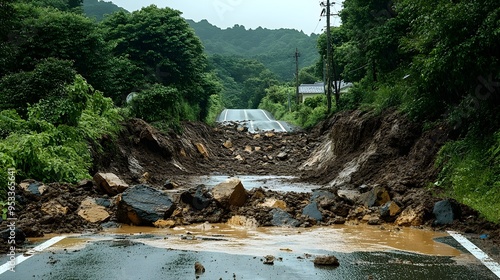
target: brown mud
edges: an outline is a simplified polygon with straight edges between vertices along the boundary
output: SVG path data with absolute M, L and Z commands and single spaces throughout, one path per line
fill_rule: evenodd
M 389 112 L 379 115 L 358 111 L 341 113 L 317 126 L 313 131 L 288 133 L 263 132 L 255 134 L 249 133 L 237 123 L 224 126 L 211 127 L 204 124 L 186 122 L 181 135 L 161 133 L 142 120 L 132 119 L 127 122 L 117 140 L 103 139 L 104 154 L 96 155 L 92 172 L 112 172 L 130 185 L 145 183 L 163 191 L 166 180 L 177 186 L 195 188 L 182 179 L 192 175 L 269 175 L 292 176 L 303 182 L 316 184 L 336 195 L 339 190 L 365 193 L 377 188 L 383 188 L 402 211 L 413 210 L 421 219 L 401 225 L 432 228 L 438 230 L 452 229 L 464 232 L 490 248 L 498 248 L 500 244 L 500 231 L 499 226 L 483 220 L 477 212 L 463 205 L 460 206 L 462 214 L 453 224 L 445 226 L 433 226 L 434 218 L 432 212 L 434 204 L 440 200 L 426 187 L 436 179 L 437 173 L 434 163 L 436 154 L 444 142 L 449 139 L 450 130 L 444 125 L 423 132 L 422 125 L 411 122 L 395 112 Z M 224 224 L 236 214 L 253 218 L 261 226 L 271 226 L 269 208 L 259 206 L 269 198 L 285 201 L 287 213 L 299 221 L 300 227 L 309 227 L 314 225 L 327 226 L 347 221 L 372 224 L 393 223 L 397 216 L 387 219 L 379 218 L 380 205 L 363 205 L 356 199 L 337 196 L 319 205 L 319 209 L 324 217 L 320 223 L 302 215 L 302 211 L 311 199 L 311 193 L 281 193 L 257 188 L 249 192 L 249 199 L 243 207 L 224 209 L 214 203 L 200 213 L 182 204 L 180 218 L 175 223 L 182 225 L 207 222 Z M 17 226 L 29 237 L 37 237 L 45 234 L 96 231 L 102 229 L 101 224 L 87 222 L 77 214 L 81 201 L 88 197 L 109 199 L 112 203 L 108 208 L 113 222 L 116 218 L 116 208 L 113 204 L 113 198 L 103 194 L 91 180 L 76 185 L 60 184 L 49 184 L 48 189 L 43 195 L 37 196 L 25 191 L 18 191 Z M 43 213 L 42 206 L 46 203 L 54 201 L 68 210 L 64 215 Z M 489 252 L 500 260 L 498 249 L 493 249 Z M 479 239 L 479 234 L 488 234 L 488 240 Z M 7 226 L 3 221 L 1 230 Z

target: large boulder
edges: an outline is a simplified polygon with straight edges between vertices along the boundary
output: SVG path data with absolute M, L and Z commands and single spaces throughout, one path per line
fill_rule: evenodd
M 272 216 L 271 224 L 274 226 L 283 227 L 296 227 L 300 225 L 300 222 L 292 217 L 290 214 L 285 211 L 281 209 L 277 208 L 278 209 L 273 209 L 270 213 Z
M 222 205 L 227 207 L 230 206 L 235 206 L 239 207 L 244 205 L 246 203 L 248 195 L 242 184 L 241 180 L 237 178 L 231 178 L 226 181 L 215 186 L 212 190 L 212 194 L 214 199 Z
M 396 225 L 401 226 L 419 226 L 423 225 L 424 221 L 425 211 L 422 207 L 412 208 L 414 207 L 409 207 L 404 210 L 398 217 L 395 222 Z
M 98 204 L 96 200 L 90 197 L 88 197 L 82 201 L 79 208 L 78 209 L 78 215 L 84 219 L 92 223 L 98 223 L 106 221 L 110 218 L 110 214 L 109 214 L 104 206 Z
M 359 198 L 359 202 L 367 207 L 379 206 L 383 205 L 391 200 L 390 196 L 388 192 L 385 188 L 381 187 L 374 187 L 372 190 L 365 193 L 361 194 Z
M 117 214 L 118 221 L 124 223 L 138 225 L 150 226 L 159 219 L 168 219 L 176 208 L 174 203 L 169 196 L 147 185 L 138 185 L 127 189 L 119 198 Z
M 99 188 L 106 193 L 112 196 L 114 196 L 123 192 L 129 187 L 129 185 L 123 181 L 116 175 L 112 173 L 96 173 L 93 178 L 95 182 L 98 187 Z
M 437 202 L 434 206 L 433 211 L 435 218 L 434 225 L 445 225 L 452 224 L 455 219 L 459 219 L 461 215 L 461 210 L 460 206 L 456 203 L 450 200 L 445 200 Z
M 321 212 L 319 211 L 317 202 L 314 202 L 309 204 L 303 209 L 302 214 L 303 215 L 309 217 L 317 221 L 321 221 L 323 217 Z

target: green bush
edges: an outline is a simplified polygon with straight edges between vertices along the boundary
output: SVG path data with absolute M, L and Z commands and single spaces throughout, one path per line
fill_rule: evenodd
M 178 130 L 180 129 L 180 122 L 183 117 L 182 106 L 183 101 L 181 95 L 177 89 L 173 87 L 167 87 L 159 84 L 155 84 L 149 89 L 143 91 L 133 98 L 130 104 L 131 108 L 131 112 L 133 116 L 144 120 L 153 124 L 157 123 L 158 124 L 163 123 L 162 128 Z
M 48 182 L 67 182 L 74 183 L 85 178 L 89 178 L 89 169 L 92 165 L 91 153 L 89 148 L 90 144 L 98 145 L 99 139 L 104 135 L 114 136 L 119 129 L 121 118 L 111 99 L 103 97 L 102 93 L 95 91 L 81 76 L 77 75 L 72 85 L 66 87 L 67 95 L 59 99 L 73 100 L 81 98 L 82 102 L 73 106 L 73 112 L 77 118 L 75 125 L 63 124 L 57 116 L 61 116 L 59 107 L 49 112 L 43 110 L 50 110 L 38 103 L 28 109 L 28 120 L 24 120 L 12 110 L 0 112 L 0 118 L 8 120 L 5 126 L 2 121 L 2 131 L 7 131 L 5 139 L 0 140 L 0 172 L 4 172 L 7 168 L 15 167 L 19 178 L 31 178 Z M 0 176 L 0 181 L 6 179 Z M 53 119 L 57 123 L 50 123 Z
M 441 169 L 438 182 L 436 184 L 440 189 L 444 190 L 445 195 L 452 197 L 465 204 L 477 210 L 487 219 L 496 223 L 500 222 L 500 148 L 500 131 L 493 138 L 483 139 L 473 135 L 469 135 L 466 139 L 449 142 L 440 150 L 438 157 L 437 164 Z

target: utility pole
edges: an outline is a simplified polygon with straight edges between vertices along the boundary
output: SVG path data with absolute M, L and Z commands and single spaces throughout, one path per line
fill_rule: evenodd
M 334 86 L 335 95 L 335 99 L 337 106 L 339 103 L 340 95 L 339 91 L 340 85 L 340 81 L 336 81 L 337 75 L 337 70 L 334 63 L 333 58 L 333 54 L 331 32 L 331 16 L 335 15 L 338 16 L 338 14 L 331 14 L 331 7 L 336 3 L 328 0 L 325 2 L 321 2 L 321 6 L 326 8 L 322 10 L 322 15 L 325 15 L 327 18 L 327 24 L 326 28 L 327 36 L 327 46 L 326 69 L 326 76 L 325 80 L 327 93 L 327 97 L 328 113 L 331 113 L 332 107 L 332 83 Z
M 331 113 L 332 107 L 332 95 L 331 88 L 332 80 L 331 82 L 332 76 L 332 62 L 331 39 L 330 25 L 331 19 L 331 5 L 330 0 L 326 0 L 326 5 L 324 1 L 320 5 L 326 8 L 326 14 L 324 9 L 321 15 L 325 14 L 327 19 L 327 24 L 326 28 L 327 36 L 327 47 L 326 70 L 326 79 L 325 84 L 326 82 L 327 98 L 327 103 L 328 113 Z
M 296 83 L 296 99 L 298 105 L 300 102 L 299 85 L 299 61 L 300 53 L 299 53 L 297 48 L 296 47 L 295 57 L 296 71 L 295 69 Z

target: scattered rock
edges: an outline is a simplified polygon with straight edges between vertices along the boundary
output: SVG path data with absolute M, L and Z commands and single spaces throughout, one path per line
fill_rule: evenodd
M 337 195 L 342 198 L 344 198 L 351 202 L 354 202 L 360 199 L 361 193 L 357 190 L 342 190 L 342 189 L 337 191 Z
M 274 263 L 275 257 L 271 255 L 266 255 L 268 256 L 265 256 L 263 263 L 263 264 L 268 265 L 274 265 Z
M 231 140 L 226 140 L 223 145 L 225 148 L 229 149 L 233 148 L 233 144 Z
M 322 213 L 319 211 L 317 202 L 313 202 L 308 205 L 303 209 L 302 214 L 305 216 L 307 216 L 317 221 L 321 221 L 323 218 Z
M 240 155 L 238 155 L 234 158 L 239 161 L 244 161 L 244 158 Z
M 123 192 L 129 187 L 129 185 L 123 181 L 116 175 L 112 173 L 96 173 L 93 178 L 97 186 L 106 193 L 112 196 L 114 196 Z
M 284 210 L 286 210 L 287 206 L 286 202 L 282 200 L 278 200 L 274 198 L 266 198 L 264 202 L 258 205 L 260 207 L 278 208 Z
M 380 208 L 380 217 L 387 221 L 393 221 L 396 216 L 401 213 L 401 209 L 397 203 L 393 201 L 389 201 Z
M 285 227 L 283 226 L 294 227 L 298 227 L 300 224 L 300 222 L 292 217 L 290 214 L 281 209 L 273 209 L 270 213 L 272 216 L 271 224 L 274 226 Z
M 414 209 L 413 207 L 409 207 L 402 212 L 397 219 L 396 218 L 395 224 L 399 226 L 419 226 L 423 224 L 424 222 L 424 217 L 425 211 L 421 208 Z
M 276 156 L 277 158 L 278 159 L 282 161 L 286 160 L 288 158 L 288 154 L 285 152 L 281 152 Z
M 250 154 L 253 152 L 253 148 L 250 146 L 246 146 L 244 150 L 246 152 Z
M 195 270 L 195 274 L 200 275 L 198 274 L 203 274 L 205 272 L 205 268 L 200 262 L 196 262 L 194 266 Z
M 205 194 L 203 185 L 199 185 L 201 186 L 198 186 L 194 194 L 193 194 L 189 191 L 187 191 L 181 194 L 181 201 L 185 203 L 191 205 L 194 209 L 198 210 L 202 210 L 208 207 L 212 201 L 212 199 Z
M 40 196 L 44 194 L 48 189 L 48 187 L 42 183 L 30 180 L 26 181 L 24 181 L 19 184 L 19 187 L 24 190 L 28 192 L 37 196 Z
M 200 143 L 195 143 L 195 145 L 199 153 L 205 158 L 209 158 L 209 154 L 207 149 L 204 144 Z
M 215 186 L 212 190 L 212 194 L 214 199 L 221 204 L 225 206 L 236 206 L 241 207 L 246 203 L 248 194 L 244 188 L 240 179 L 236 178 L 231 178 Z
M 106 211 L 106 208 L 102 206 L 97 204 L 96 200 L 90 197 L 88 197 L 82 201 L 79 208 L 78 209 L 78 215 L 84 219 L 92 223 L 98 223 L 103 222 L 109 219 L 110 218 L 110 214 Z
M 179 186 L 175 183 L 169 180 L 166 180 L 163 186 L 166 190 L 172 190 L 178 187 Z
M 144 168 L 135 157 L 131 156 L 129 156 L 128 159 L 128 168 L 132 174 L 136 175 L 134 176 L 139 176 L 144 173 Z
M 270 138 L 275 137 L 276 134 L 272 132 L 267 132 L 263 135 L 267 138 Z
M 384 188 L 380 187 L 376 187 L 372 189 L 372 190 L 365 193 L 361 194 L 359 198 L 359 202 L 367 207 L 379 206 L 383 205 L 389 201 L 391 200 L 388 191 Z
M 452 224 L 455 219 L 459 219 L 461 215 L 461 211 L 460 206 L 456 203 L 450 200 L 443 200 L 438 202 L 434 204 L 433 213 L 435 218 L 434 225 L 445 225 Z
M 368 220 L 367 224 L 370 225 L 381 225 L 382 223 L 379 217 L 370 217 Z
M 228 225 L 239 226 L 246 228 L 256 228 L 258 227 L 258 223 L 256 219 L 253 217 L 248 217 L 236 215 L 230 218 L 227 223 Z
M 324 190 L 314 190 L 311 197 L 311 202 L 317 202 L 320 207 L 325 208 L 335 204 L 336 195 L 331 192 Z
M 161 219 L 154 222 L 153 225 L 158 228 L 171 228 L 175 227 L 176 223 L 176 222 L 172 220 L 167 220 Z
M 53 217 L 56 216 L 62 216 L 67 214 L 69 210 L 68 207 L 62 206 L 58 201 L 54 200 L 51 200 L 47 202 L 42 204 L 41 209 L 42 212 Z
M 137 225 L 151 225 L 158 220 L 169 218 L 175 208 L 175 205 L 168 195 L 161 192 L 146 185 L 137 185 L 126 190 L 119 199 L 117 213 L 118 222 Z
M 320 266 L 338 266 L 340 265 L 338 260 L 335 256 L 331 256 L 317 256 L 314 260 L 314 264 Z

